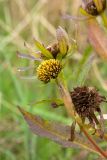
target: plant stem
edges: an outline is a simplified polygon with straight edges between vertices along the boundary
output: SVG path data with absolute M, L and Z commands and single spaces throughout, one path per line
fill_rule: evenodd
M 93 145 L 98 152 L 105 158 L 107 158 L 107 153 L 100 148 L 97 144 L 91 137 L 83 127 L 82 129 L 81 129 L 87 138 L 89 140 L 92 145 L 93 143 Z

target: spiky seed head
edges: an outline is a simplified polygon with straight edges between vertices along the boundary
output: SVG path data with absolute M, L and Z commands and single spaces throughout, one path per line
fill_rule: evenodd
M 41 63 L 37 69 L 37 71 L 38 79 L 44 82 L 45 83 L 47 83 L 52 79 L 58 78 L 57 77 L 60 72 L 62 68 L 62 66 L 59 60 L 53 59 L 48 59 L 50 60 L 45 60 Z
M 98 15 L 105 10 L 106 6 L 106 0 L 100 0 L 100 4 L 96 4 L 98 5 L 97 7 L 94 1 L 95 0 L 84 0 L 82 4 L 82 8 L 89 14 L 93 16 L 97 16 Z M 97 1 L 96 3 L 98 3 Z M 99 9 L 99 10 L 98 11 L 98 9 Z
M 100 105 L 101 103 L 106 101 L 105 97 L 100 95 L 95 88 L 83 87 L 76 87 L 78 88 L 73 88 L 75 89 L 71 92 L 70 92 L 73 103 L 76 111 L 82 118 L 91 117 L 91 116 L 95 111 L 99 111 L 100 109 Z

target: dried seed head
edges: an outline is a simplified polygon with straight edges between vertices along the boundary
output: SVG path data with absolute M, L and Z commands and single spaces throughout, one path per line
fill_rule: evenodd
M 100 4 L 97 4 L 97 7 L 96 5 L 94 1 L 95 0 L 84 0 L 84 2 L 82 4 L 82 8 L 89 14 L 93 16 L 97 16 L 98 15 L 105 10 L 106 6 L 106 0 L 100 0 Z M 98 3 L 97 1 L 96 3 Z M 99 9 L 99 10 L 98 11 L 98 9 Z
M 106 101 L 105 97 L 101 96 L 97 91 L 97 90 L 93 88 L 83 87 L 79 87 L 75 88 L 72 92 L 70 92 L 72 100 L 73 101 L 76 112 L 83 118 L 84 118 L 88 117 L 87 118 L 91 117 L 91 115 L 93 115 L 95 111 L 99 112 L 100 110 L 100 105 L 101 103 Z
M 51 79 L 55 79 L 58 75 L 60 72 L 62 68 L 62 67 L 59 61 L 54 59 L 48 59 L 50 60 L 46 60 L 41 63 L 37 69 L 37 71 L 38 79 L 39 79 L 45 83 L 48 83 Z

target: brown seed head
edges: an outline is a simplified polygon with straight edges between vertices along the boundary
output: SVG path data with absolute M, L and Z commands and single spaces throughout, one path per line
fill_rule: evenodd
M 71 92 L 70 92 L 73 103 L 76 111 L 82 118 L 89 117 L 96 111 L 99 111 L 100 107 L 100 105 L 101 103 L 106 101 L 105 97 L 101 96 L 97 91 L 97 90 L 93 88 L 83 87 L 76 87 L 78 88 L 73 88 L 75 89 Z

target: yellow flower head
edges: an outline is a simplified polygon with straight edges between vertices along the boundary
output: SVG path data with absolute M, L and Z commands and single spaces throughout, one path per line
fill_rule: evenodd
M 50 60 L 45 60 L 41 63 L 37 69 L 37 71 L 38 79 L 39 79 L 45 83 L 47 83 L 52 79 L 58 78 L 57 77 L 60 72 L 62 68 L 62 65 L 61 65 L 59 60 L 53 59 L 48 59 Z

